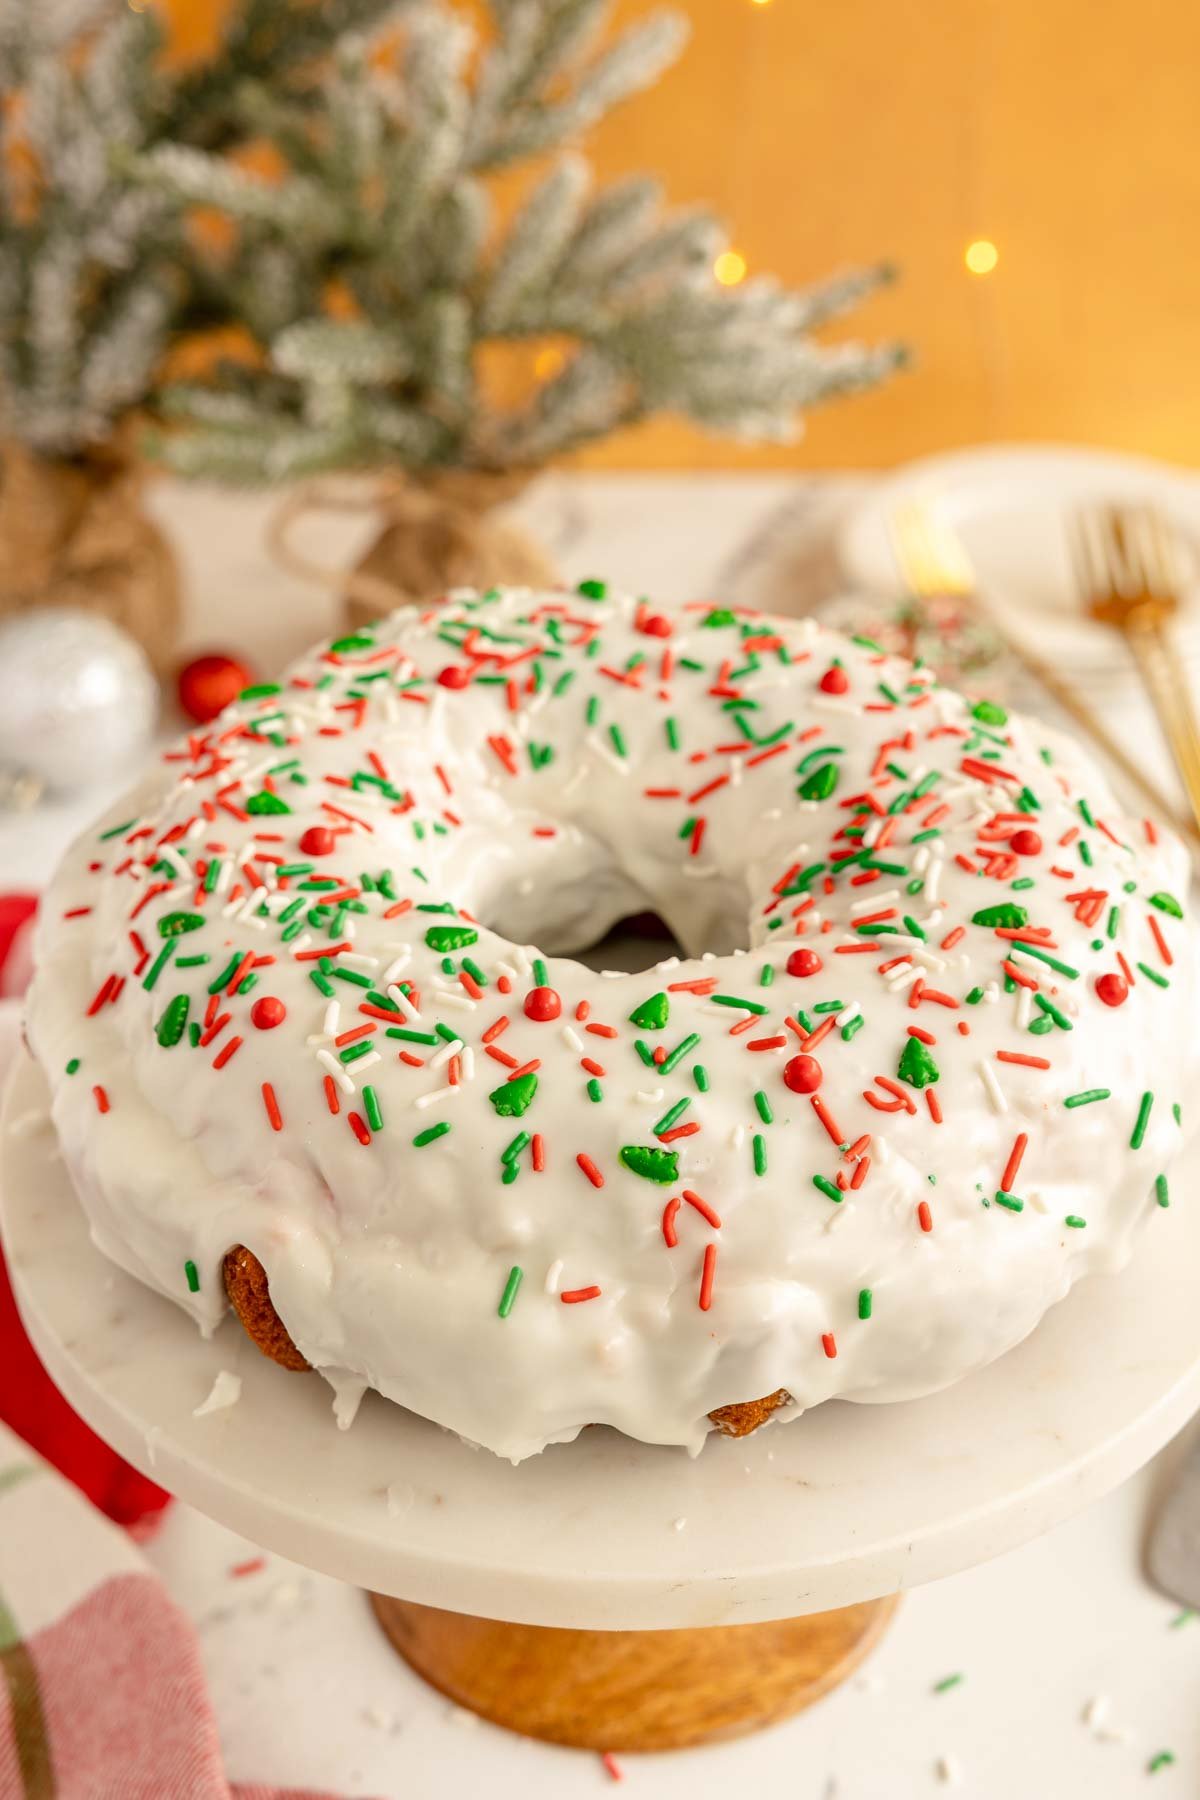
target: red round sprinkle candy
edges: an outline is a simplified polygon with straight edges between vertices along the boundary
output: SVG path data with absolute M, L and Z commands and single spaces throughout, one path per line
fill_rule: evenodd
M 821 677 L 818 685 L 821 691 L 831 694 L 839 695 L 847 692 L 849 687 L 849 679 L 845 671 L 840 665 L 834 664 Z
M 251 1021 L 256 1028 L 262 1030 L 273 1029 L 283 1022 L 286 1016 L 286 1005 L 276 996 L 261 996 L 253 1005 L 251 1011 Z
M 446 665 L 438 674 L 436 679 L 441 686 L 451 689 L 464 689 L 469 683 L 471 678 L 469 671 L 458 665 Z
M 1108 1006 L 1117 1007 L 1123 1004 L 1128 996 L 1128 983 L 1118 974 L 1110 972 L 1098 977 L 1096 984 L 1096 992 L 1101 1001 Z
M 672 626 L 670 620 L 662 615 L 650 615 L 642 619 L 639 628 L 643 634 L 661 638 L 669 637 L 672 633 Z
M 335 846 L 335 836 L 330 828 L 318 825 L 310 827 L 301 835 L 299 847 L 305 855 L 320 856 L 331 854 Z
M 795 950 L 789 955 L 786 967 L 788 975 L 800 977 L 809 977 L 821 971 L 823 964 L 821 957 L 811 948 L 802 947 Z
M 791 1091 L 801 1094 L 812 1094 L 820 1087 L 824 1073 L 818 1060 L 810 1055 L 801 1053 L 791 1058 L 784 1068 L 783 1075 L 785 1084 Z
M 1024 828 L 1015 832 L 1010 839 L 1010 848 L 1016 855 L 1031 856 L 1039 854 L 1043 847 L 1042 838 L 1035 830 Z
M 533 1022 L 550 1022 L 559 1017 L 562 1010 L 562 1000 L 555 989 L 545 986 L 533 988 L 526 996 L 524 1002 L 524 1013 Z
M 189 718 L 198 723 L 208 723 L 237 698 L 241 691 L 253 682 L 254 676 L 244 663 L 225 654 L 210 654 L 193 659 L 180 669 L 177 679 L 177 689 L 180 705 Z

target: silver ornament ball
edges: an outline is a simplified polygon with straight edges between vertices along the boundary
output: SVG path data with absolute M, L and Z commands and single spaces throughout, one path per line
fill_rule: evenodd
M 0 667 L 5 687 L 4 705 L 0 707 L 0 769 L 51 791 L 66 792 L 109 780 L 148 746 L 158 716 L 159 688 L 147 657 L 132 637 L 107 619 L 74 608 L 44 606 L 0 620 Z

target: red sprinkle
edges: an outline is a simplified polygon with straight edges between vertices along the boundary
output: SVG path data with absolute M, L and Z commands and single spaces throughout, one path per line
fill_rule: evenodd
M 825 1356 L 831 1360 L 837 1357 L 837 1348 L 835 1336 L 831 1331 L 822 1335 L 821 1341 Z
M 580 1289 L 564 1291 L 560 1294 L 561 1303 L 574 1304 L 590 1300 L 600 1296 L 602 1290 L 597 1284 Z
M 108 1113 L 110 1109 L 110 1102 L 105 1088 L 98 1084 L 93 1087 L 93 1094 L 98 1110 L 102 1114 Z
M 721 1229 L 721 1220 L 711 1206 L 692 1190 L 684 1189 L 682 1196 L 714 1229 Z
M 371 1144 L 371 1135 L 368 1127 L 361 1115 L 356 1112 L 351 1112 L 348 1116 L 348 1121 L 358 1141 L 365 1146 Z
M 1027 1134 L 1022 1131 L 1015 1139 L 999 1184 L 1000 1192 L 1011 1193 L 1028 1141 Z
M 668 1248 L 675 1248 L 679 1242 L 675 1222 L 682 1203 L 678 1197 L 674 1197 L 666 1203 L 662 1217 L 662 1231 L 665 1242 Z
M 604 1176 L 591 1158 L 584 1153 L 578 1153 L 576 1157 L 577 1164 L 594 1187 L 601 1188 L 604 1184 Z
M 277 1132 L 281 1131 L 283 1127 L 283 1121 L 272 1085 L 265 1081 L 262 1085 L 262 1094 L 265 1108 L 273 1130 Z
M 928 1202 L 924 1200 L 918 1204 L 917 1213 L 920 1229 L 927 1233 L 932 1231 L 933 1227 L 932 1213 Z
M 710 1242 L 706 1247 L 704 1253 L 698 1303 L 701 1310 L 709 1310 L 711 1306 L 713 1285 L 715 1277 L 717 1254 L 717 1246 Z

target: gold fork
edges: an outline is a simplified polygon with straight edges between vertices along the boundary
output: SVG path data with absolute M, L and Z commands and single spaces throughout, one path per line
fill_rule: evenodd
M 889 535 L 899 571 L 910 592 L 919 597 L 957 596 L 975 607 L 1008 650 L 1081 731 L 1085 733 L 1159 818 L 1168 822 L 1181 834 L 1191 835 L 1196 827 L 1182 820 L 1134 758 L 1072 686 L 1030 647 L 1012 636 L 997 613 L 982 600 L 967 551 L 955 532 L 926 504 L 912 500 L 896 508 L 889 518 Z
M 1072 545 L 1079 589 L 1093 617 L 1113 627 L 1124 638 L 1168 742 L 1195 819 L 1200 826 L 1200 735 L 1172 622 L 1179 606 L 1177 562 L 1172 534 L 1162 515 L 1152 505 L 1091 507 L 1077 514 Z

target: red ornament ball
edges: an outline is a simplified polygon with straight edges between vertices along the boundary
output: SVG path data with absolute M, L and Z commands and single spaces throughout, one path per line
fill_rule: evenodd
M 1111 1007 L 1117 1007 L 1123 1004 L 1128 996 L 1128 985 L 1124 978 L 1118 974 L 1110 972 L 1099 977 L 1096 983 L 1096 993 L 1104 1004 Z
M 786 966 L 787 973 L 792 976 L 801 977 L 809 977 L 821 971 L 824 965 L 821 958 L 813 949 L 802 947 L 795 950 L 789 955 Z
M 643 618 L 638 628 L 643 634 L 661 638 L 666 638 L 672 635 L 672 626 L 670 620 L 662 615 L 650 615 Z
M 821 1065 L 815 1057 L 803 1053 L 792 1057 L 783 1069 L 784 1084 L 792 1091 L 799 1094 L 812 1094 L 820 1087 L 823 1077 Z
M 177 680 L 178 698 L 183 711 L 194 722 L 202 724 L 210 722 L 248 686 L 252 684 L 254 677 L 244 664 L 227 655 L 215 653 L 196 658 L 182 667 Z
M 549 1022 L 558 1018 L 562 1010 L 561 998 L 555 989 L 547 986 L 540 986 L 532 989 L 526 996 L 524 1002 L 524 1013 L 533 1022 Z
M 838 695 L 846 693 L 849 687 L 849 679 L 844 669 L 840 665 L 834 664 L 821 677 L 818 685 L 821 691 L 831 694 Z
M 253 1005 L 251 1011 L 251 1021 L 258 1030 L 270 1030 L 282 1023 L 286 1016 L 286 1005 L 275 996 L 261 996 Z
M 446 688 L 456 690 L 464 689 L 469 684 L 471 677 L 468 670 L 459 665 L 446 665 L 437 675 L 438 684 Z
M 1044 846 L 1039 833 L 1032 829 L 1022 828 L 1014 833 L 1009 841 L 1011 850 L 1017 855 L 1030 856 L 1039 854 Z
M 335 837 L 333 831 L 327 827 L 316 825 L 305 830 L 299 841 L 299 848 L 304 854 L 312 856 L 322 856 L 330 854 L 335 847 Z

